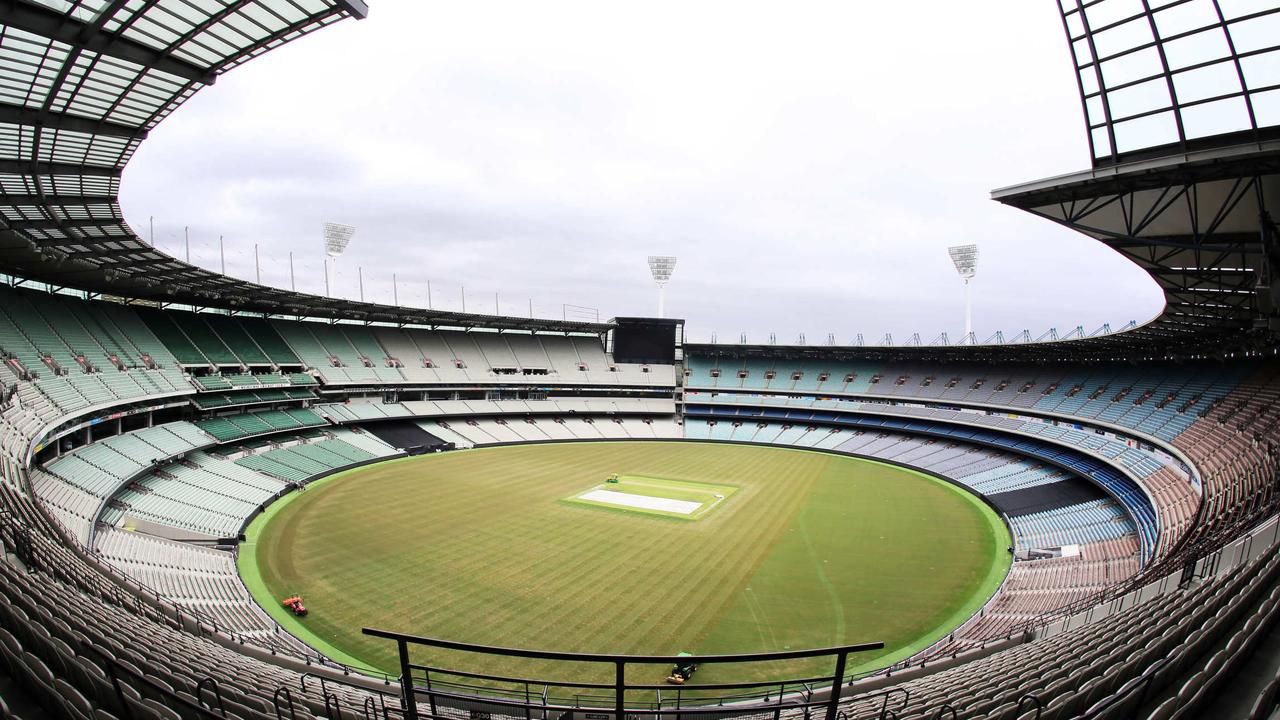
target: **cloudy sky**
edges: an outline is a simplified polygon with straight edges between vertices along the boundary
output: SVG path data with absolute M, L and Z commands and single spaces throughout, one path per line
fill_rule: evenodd
M 355 224 L 357 235 L 338 265 L 334 293 L 356 298 L 361 267 L 366 299 L 390 301 L 395 273 L 402 304 L 425 305 L 430 280 L 434 307 L 469 310 L 515 314 L 570 315 L 647 315 L 657 308 L 644 257 L 668 253 L 680 259 L 667 294 L 667 315 L 687 318 L 688 338 L 792 342 L 803 332 L 809 343 L 881 338 L 963 333 L 963 290 L 945 250 L 951 244 L 978 243 L 982 253 L 973 297 L 977 339 L 994 333 L 1144 321 L 1160 311 L 1162 298 L 1145 274 L 1099 243 L 989 200 L 991 189 L 1084 169 L 1088 156 L 1070 61 L 1053 3 L 1016 0 L 899 3 L 703 1 L 675 2 L 370 0 L 370 18 L 343 23 L 238 68 L 195 97 L 152 133 L 126 171 L 122 199 L 127 219 L 144 236 L 153 217 L 157 245 L 181 257 L 189 227 L 192 261 L 219 270 L 218 236 L 224 237 L 228 273 L 254 279 L 253 245 L 258 244 L 263 282 L 288 287 L 290 251 L 298 290 L 325 292 L 320 233 L 324 220 Z

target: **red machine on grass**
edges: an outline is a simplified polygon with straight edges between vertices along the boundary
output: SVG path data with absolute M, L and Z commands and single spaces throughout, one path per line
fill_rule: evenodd
M 296 616 L 301 617 L 308 615 L 308 609 L 304 606 L 300 596 L 296 595 L 282 600 L 282 605 Z

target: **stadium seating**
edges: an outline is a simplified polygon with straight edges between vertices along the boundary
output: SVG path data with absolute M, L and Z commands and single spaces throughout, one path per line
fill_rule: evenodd
M 0 365 L 0 455 L 14 468 L 68 419 L 167 396 L 185 398 L 196 419 L 102 437 L 70 450 L 43 448 L 40 463 L 26 472 L 38 509 L 8 487 L 5 506 L 45 533 L 39 547 L 66 567 L 38 592 L 61 593 L 57 586 L 132 588 L 185 619 L 169 629 L 192 642 L 194 626 L 277 657 L 319 660 L 314 651 L 280 630 L 243 591 L 218 540 L 233 537 L 257 508 L 297 484 L 342 467 L 398 452 L 361 427 L 382 421 L 412 419 L 434 436 L 463 448 L 504 443 L 682 437 L 779 444 L 862 454 L 919 467 L 955 479 L 990 497 L 1064 484 L 1075 472 L 1089 474 L 1125 505 L 1104 497 L 1010 516 L 1019 558 L 1004 585 L 977 616 L 895 672 L 909 688 L 945 677 L 937 692 L 921 690 L 917 717 L 954 698 L 976 708 L 997 699 L 1008 704 L 1003 688 L 957 684 L 945 668 L 955 655 L 971 668 L 1016 651 L 1036 657 L 1106 619 L 1055 635 L 1054 622 L 1119 598 L 1156 573 L 1175 573 L 1189 552 L 1199 556 L 1242 535 L 1273 512 L 1279 375 L 1273 364 L 1250 362 L 1202 370 L 1168 365 L 1143 373 L 1124 366 L 966 366 L 937 371 L 926 364 L 771 362 L 773 379 L 756 360 L 712 378 L 713 361 L 691 355 L 683 425 L 670 398 L 612 396 L 535 399 L 442 399 L 445 393 L 387 403 L 359 388 L 557 383 L 662 388 L 662 375 L 616 366 L 594 339 L 320 324 L 151 311 L 1 288 L 16 298 L 0 321 L 0 347 L 12 361 Z M 1217 580 L 1166 590 L 1143 601 L 1184 608 L 1184 599 Z M 283 678 L 281 667 L 254 660 L 256 678 Z M 258 705 L 245 696 L 246 706 L 270 710 L 269 692 L 255 683 Z M 1197 691 L 1168 688 L 1169 698 L 1190 706 Z M 150 606 L 128 610 L 136 622 L 153 623 Z M 214 641 L 201 651 L 248 659 Z M 1064 685 L 1045 695 L 1049 702 L 1081 689 Z M 103 611 L 119 622 L 121 605 L 107 600 Z M 353 690 L 342 696 L 354 709 L 365 697 Z M 74 691 L 93 693 L 92 679 Z M 921 664 L 935 669 L 914 680 Z M 93 554 L 74 556 L 75 545 Z
M 1113 698 L 1155 661 L 1149 646 L 1179 639 L 1168 663 L 1151 670 L 1163 706 L 1195 707 L 1256 639 L 1261 619 L 1247 633 L 1243 616 L 1272 617 L 1276 574 L 1254 547 L 1248 565 L 1225 561 L 1184 581 L 1183 565 L 1239 538 L 1274 513 L 1280 374 L 1273 363 L 1186 366 L 956 365 L 749 360 L 733 365 L 691 354 L 682 425 L 671 397 L 629 397 L 622 392 L 540 399 L 485 399 L 486 392 L 453 393 L 479 385 L 664 388 L 663 373 L 615 365 L 595 338 L 337 325 L 149 310 L 0 288 L 8 302 L 0 316 L 0 405 L 0 451 L 9 477 L 19 468 L 39 506 L 9 485 L 0 485 L 9 522 L 33 529 L 45 561 L 40 572 L 14 574 L 10 561 L 0 561 L 0 624 L 21 648 L 22 671 L 49 703 L 103 703 L 101 677 L 84 666 L 75 649 L 51 648 L 31 623 L 59 632 L 89 625 L 133 654 L 128 662 L 189 685 L 216 667 L 244 668 L 234 679 L 215 671 L 243 717 L 274 716 L 271 697 L 280 685 L 298 686 L 304 657 L 319 671 L 327 661 L 274 624 L 239 585 L 232 559 L 218 544 L 234 537 L 263 504 L 318 475 L 399 452 L 363 429 L 379 422 L 409 420 L 456 447 L 565 440 L 700 438 L 851 452 L 910 465 L 954 479 L 991 498 L 1053 488 L 1085 473 L 1108 490 L 1097 498 L 1008 514 L 1018 558 L 1004 584 L 979 613 L 911 661 L 862 682 L 907 689 L 913 699 L 898 717 L 929 717 L 944 704 L 1016 715 L 1016 699 L 1030 691 L 1051 707 L 1084 707 Z M 193 417 L 125 432 L 73 429 L 73 420 L 173 398 L 184 406 L 167 417 Z M 34 598 L 68 598 L 94 598 L 75 622 L 62 610 L 27 611 Z M 1058 673 L 1065 655 L 1089 657 L 1088 672 Z M 429 389 L 385 403 L 380 387 Z M 338 694 L 354 713 L 367 696 L 348 687 Z M 300 692 L 298 702 L 323 715 L 323 698 Z M 1201 620 L 1202 606 L 1225 614 L 1217 623 Z M 1132 647 L 1141 647 L 1140 669 L 1128 659 Z M 1213 632 L 1179 631 L 1197 622 Z M 854 696 L 845 712 L 865 706 Z M 56 446 L 41 442 L 62 431 Z
M 239 579 L 234 558 L 230 553 L 141 533 L 105 528 L 98 534 L 96 552 L 98 557 L 140 586 L 149 588 L 190 613 L 204 619 L 217 629 L 250 639 L 257 645 L 281 652 L 305 653 L 305 646 L 292 636 L 281 631 L 278 626 L 253 599 Z
M 87 546 L 90 530 L 99 509 L 116 490 L 148 468 L 170 458 L 179 457 L 195 449 L 212 445 L 215 440 L 190 423 L 178 422 L 144 429 L 104 439 L 79 448 L 48 463 L 43 470 L 33 473 L 31 482 L 36 495 L 53 511 L 65 530 Z
M 1134 259 L 1159 282 L 1166 308 L 1147 325 L 1060 342 L 957 343 L 880 347 L 682 345 L 682 364 L 620 363 L 601 334 L 610 324 L 462 315 L 324 298 L 238 281 L 165 256 L 126 225 L 117 198 L 126 163 L 158 122 L 221 74 L 286 42 L 367 10 L 360 0 L 75 3 L 40 0 L 6 4 L 0 34 L 5 74 L 4 287 L 0 287 L 0 541 L 0 718 L 10 717 L 10 687 L 30 697 L 18 715 L 90 720 L 397 718 L 397 679 L 341 665 L 291 636 L 250 599 L 234 571 L 235 534 L 265 502 L 333 469 L 397 454 L 375 431 L 412 422 L 457 447 L 556 440 L 652 438 L 746 442 L 854 453 L 915 467 L 969 486 L 1008 513 L 1018 557 L 999 592 L 948 637 L 887 669 L 838 684 L 844 699 L 835 718 L 1151 718 L 1275 717 L 1280 684 L 1272 658 L 1258 659 L 1280 628 L 1280 392 L 1273 263 L 1275 84 L 1259 68 L 1275 58 L 1275 3 L 1060 3 L 1088 116 L 1092 167 L 1084 173 L 995 192 L 996 198 L 1083 231 Z M 514 681 L 502 708 L 480 696 L 494 688 L 462 685 L 465 697 L 430 708 L 435 718 L 612 717 L 607 685 L 588 692 Z M 773 686 L 691 710 L 689 687 L 661 694 L 675 713 L 636 707 L 634 715 L 810 719 L 809 683 L 793 695 Z M 1123 110 L 1121 94 L 1163 81 L 1173 105 Z M 1014 501 L 1060 491 L 1060 499 L 1041 507 Z M 1239 108 L 1234 126 L 1205 121 Z M 527 708 L 535 697 L 564 707 Z
M 778 396 L 724 393 L 688 392 L 684 399 L 693 412 L 704 412 L 709 409 L 717 413 L 749 417 L 768 415 L 762 408 L 812 408 L 878 416 L 925 418 L 960 424 L 998 428 L 1004 432 L 1029 435 L 1068 445 L 1106 461 L 1129 474 L 1147 495 L 1160 499 L 1154 505 L 1160 531 L 1154 553 L 1159 556 L 1171 549 L 1193 520 L 1199 500 L 1188 474 L 1179 461 L 1157 450 L 1140 448 L 1132 440 L 1033 418 L 1012 417 L 1007 413 L 995 413 L 947 408 L 838 399 L 819 399 L 802 396 Z M 772 411 L 775 417 L 817 418 L 818 414 L 804 416 Z
M 244 456 L 236 460 L 237 464 L 292 482 L 301 483 L 315 476 L 337 468 L 374 459 L 376 455 L 340 440 L 333 439 L 295 445 L 258 454 Z
M 325 425 L 324 419 L 310 410 L 300 409 L 271 411 L 249 412 L 233 415 L 227 415 L 200 421 L 196 423 L 201 429 L 223 442 L 286 430 L 292 430 Z
M 919 364 L 885 363 L 820 363 L 812 361 L 781 361 L 741 360 L 731 364 L 715 359 L 692 356 L 688 364 L 686 385 L 692 389 L 739 391 L 802 392 L 825 396 L 855 396 L 877 398 L 906 398 L 1024 409 L 1064 417 L 1087 419 L 1130 428 L 1168 442 L 1205 410 L 1243 380 L 1253 366 L 1248 363 L 1162 366 L 1158 372 L 1139 371 L 1128 365 L 1102 365 L 1076 369 L 1068 365 L 1032 366 L 1003 365 L 996 367 L 968 364 L 939 367 Z
M 710 421 L 691 418 L 685 422 L 686 438 L 768 443 L 828 449 L 897 462 L 932 471 L 989 496 L 1022 488 L 1049 485 L 1069 477 L 1065 471 L 1047 464 L 1030 462 L 997 450 L 960 443 L 937 441 L 903 433 L 758 422 Z M 1078 585 L 1051 586 L 1033 594 L 1034 608 L 999 598 L 985 611 L 985 623 L 967 629 L 973 636 L 958 631 L 948 646 L 949 650 L 977 645 L 1000 635 L 1012 621 L 1057 610 L 1135 574 L 1141 565 L 1135 525 L 1114 501 L 1102 500 L 1091 503 L 1062 507 L 1050 512 L 1014 514 L 1009 517 L 1019 551 L 1075 545 L 1082 546 L 1080 556 L 1049 561 L 1039 560 L 1015 563 L 1012 579 L 1024 572 L 1034 573 L 1044 563 L 1080 565 L 1086 556 L 1098 556 L 1094 569 L 1111 581 L 1091 584 L 1084 593 Z

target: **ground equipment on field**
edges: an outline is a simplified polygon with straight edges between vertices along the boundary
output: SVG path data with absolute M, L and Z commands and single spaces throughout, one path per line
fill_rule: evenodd
M 679 652 L 677 658 L 690 658 L 686 660 L 679 660 L 674 664 L 670 674 L 666 679 L 668 683 L 682 685 L 696 672 L 698 665 L 691 660 L 693 655 L 687 652 Z
M 291 612 L 296 616 L 301 617 L 308 615 L 308 609 L 304 606 L 300 596 L 296 595 L 283 599 L 282 606 Z

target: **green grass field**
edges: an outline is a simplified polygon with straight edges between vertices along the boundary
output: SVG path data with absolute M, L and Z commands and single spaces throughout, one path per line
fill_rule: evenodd
M 566 651 L 647 654 L 757 652 L 883 640 L 886 650 L 850 659 L 850 673 L 886 665 L 935 641 L 977 610 L 1008 572 L 1008 532 L 982 501 L 946 483 L 894 466 L 818 452 L 716 443 L 614 443 L 534 445 L 459 451 L 383 463 L 334 476 L 276 503 L 253 524 L 240 555 L 242 575 L 257 599 L 291 630 L 336 659 L 392 672 L 394 644 L 360 635 L 363 626 L 477 643 Z M 565 502 L 615 474 L 737 487 L 732 497 L 696 521 Z M 447 651 L 415 654 L 415 662 L 500 674 L 609 681 L 607 667 L 560 665 Z M 765 679 L 829 672 L 830 664 L 803 662 L 703 667 L 694 683 Z M 301 621 L 283 612 L 277 599 L 300 592 L 312 613 Z M 654 668 L 651 680 L 633 675 L 633 681 L 660 681 L 668 668 Z

